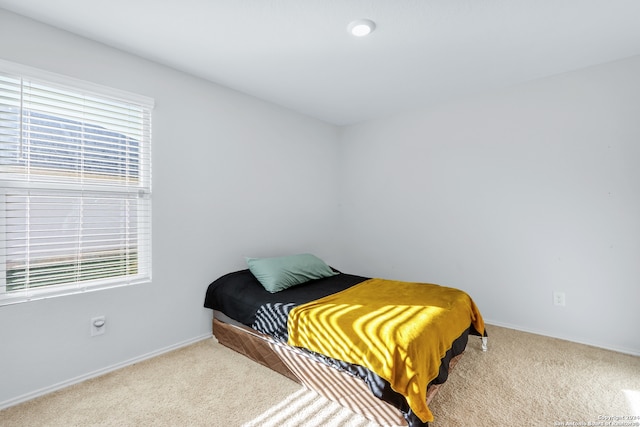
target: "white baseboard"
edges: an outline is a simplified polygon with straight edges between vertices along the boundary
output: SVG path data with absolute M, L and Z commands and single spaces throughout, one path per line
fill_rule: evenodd
M 485 323 L 488 325 L 493 325 L 506 328 L 534 334 L 563 340 L 599 348 L 640 357 L 640 351 L 622 347 L 610 346 L 597 343 L 574 339 L 574 338 L 550 333 L 528 328 L 525 328 L 517 325 L 485 319 Z M 490 342 L 490 330 L 488 334 Z
M 50 393 L 67 387 L 108 373 L 163 354 L 195 343 L 207 339 L 212 338 L 212 333 L 208 333 L 156 350 L 110 366 L 49 386 L 2 402 L 0 402 L 0 410 L 19 404 Z

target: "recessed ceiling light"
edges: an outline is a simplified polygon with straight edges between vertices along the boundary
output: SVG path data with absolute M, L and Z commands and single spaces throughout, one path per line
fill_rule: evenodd
M 357 37 L 362 37 L 367 35 L 374 31 L 376 27 L 375 23 L 368 19 L 360 19 L 351 22 L 348 26 L 348 29 L 351 34 Z

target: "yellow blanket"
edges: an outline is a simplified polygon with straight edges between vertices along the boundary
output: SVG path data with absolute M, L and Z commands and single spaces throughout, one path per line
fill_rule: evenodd
M 288 329 L 288 344 L 301 347 L 347 362 L 364 366 L 388 381 L 393 389 L 404 396 L 415 414 L 424 422 L 433 421 L 433 416 L 426 403 L 427 386 L 438 374 L 442 358 L 455 340 L 472 324 L 479 333 L 484 334 L 484 323 L 480 313 L 472 299 L 464 292 L 456 289 L 430 284 L 403 282 L 380 279 L 370 279 L 346 290 L 294 308 L 289 314 Z

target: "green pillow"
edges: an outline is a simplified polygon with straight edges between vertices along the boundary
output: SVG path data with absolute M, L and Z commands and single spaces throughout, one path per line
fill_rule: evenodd
M 308 281 L 338 275 L 326 263 L 317 257 L 311 254 L 300 254 L 287 256 L 266 258 L 246 258 L 247 264 L 251 272 L 267 291 L 274 293 Z

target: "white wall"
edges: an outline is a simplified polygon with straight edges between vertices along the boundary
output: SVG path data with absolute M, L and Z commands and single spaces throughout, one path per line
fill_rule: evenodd
M 562 75 L 429 110 L 344 128 L 341 137 L 341 210 L 344 269 L 361 274 L 439 283 L 468 290 L 489 322 L 640 355 L 640 309 L 640 67 L 640 56 Z M 552 306 L 552 291 L 566 291 L 566 307 Z
M 152 97 L 156 99 L 153 121 L 153 282 L 148 284 L 0 307 L 0 407 L 5 406 L 132 360 L 209 335 L 211 311 L 202 307 L 206 286 L 220 275 L 244 267 L 244 256 L 265 256 L 309 250 L 330 261 L 335 261 L 336 244 L 332 234 L 336 219 L 336 128 L 258 100 L 18 16 L 0 9 L 0 58 Z M 89 318 L 105 314 L 107 332 L 102 336 L 90 338 Z

